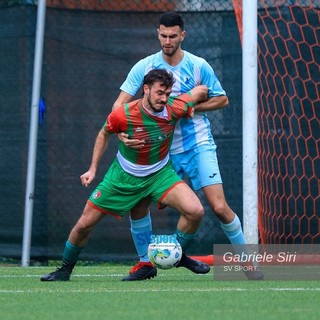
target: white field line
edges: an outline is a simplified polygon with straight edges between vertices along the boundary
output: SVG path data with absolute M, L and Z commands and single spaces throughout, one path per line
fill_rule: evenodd
M 83 274 L 79 275 L 80 274 L 76 275 L 72 275 L 72 277 L 122 277 L 126 275 L 124 274 Z M 43 275 L 32 275 L 28 274 L 26 275 L 0 275 L 0 279 L 3 278 L 32 278 L 34 277 L 39 278 Z
M 114 274 L 109 274 L 105 273 L 107 274 L 72 274 L 72 278 L 80 277 L 78 278 L 84 277 L 84 278 L 88 277 L 92 278 L 97 277 L 122 277 L 128 275 L 126 274 L 118 274 L 120 273 Z M 38 275 L 34 274 L 14 275 L 6 274 L 8 275 L 1 275 L 0 273 L 0 279 L 3 278 L 39 278 L 44 274 Z M 200 274 L 196 276 L 198 277 L 212 277 L 214 276 L 210 273 L 206 273 L 208 274 Z M 165 274 L 159 274 L 158 277 L 165 277 Z
M 110 289 L 106 288 L 94 289 L 80 289 L 75 290 L 66 288 L 62 289 L 51 289 L 47 287 L 42 289 L 14 290 L 0 289 L 0 294 L 33 293 L 106 293 L 129 292 L 145 293 L 146 292 L 257 292 L 270 291 L 295 292 L 299 291 L 306 292 L 320 292 L 320 287 L 316 288 L 294 287 L 277 287 L 255 288 L 240 288 L 242 287 L 231 288 L 227 287 L 223 288 L 193 288 L 189 290 L 185 288 L 175 288 L 165 289 L 161 288 L 157 289 L 143 289 L 139 288 L 121 289 Z M 73 278 L 90 277 L 102 277 L 106 278 L 115 277 L 123 277 L 125 274 L 83 274 L 79 275 L 76 274 L 72 276 Z M 0 275 L 0 281 L 2 277 L 3 278 L 40 278 L 42 275 L 35 275 L 27 274 L 25 275 Z M 206 275 L 201 275 L 201 277 L 212 277 L 212 274 L 208 274 Z M 158 275 L 161 277 L 166 275 Z M 214 281 L 211 282 L 214 284 Z
M 132 292 L 137 293 L 141 292 L 142 293 L 149 292 L 147 293 L 156 292 L 250 292 L 273 291 L 298 292 L 296 291 L 305 292 L 319 292 L 320 288 L 298 288 L 300 287 L 292 288 L 280 288 L 270 287 L 268 288 L 258 288 L 254 289 L 236 288 L 212 288 L 204 289 L 200 288 L 186 289 L 185 288 L 181 289 L 174 288 L 166 289 L 137 289 L 133 288 L 129 289 L 93 289 L 72 290 L 64 289 L 47 289 L 9 290 L 0 290 L 0 294 L 7 294 L 28 293 L 26 294 L 35 293 L 119 293 L 127 292 L 126 293 Z

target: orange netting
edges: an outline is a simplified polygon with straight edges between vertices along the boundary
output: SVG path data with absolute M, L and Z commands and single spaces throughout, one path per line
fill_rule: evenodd
M 242 41 L 242 0 L 232 0 L 233 5 L 236 16 L 236 19 L 239 32 L 241 43 Z

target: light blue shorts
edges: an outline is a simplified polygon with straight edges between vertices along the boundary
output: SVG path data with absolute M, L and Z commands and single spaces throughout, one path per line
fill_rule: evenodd
M 221 184 L 222 180 L 219 168 L 215 145 L 205 144 L 191 150 L 183 152 L 184 153 L 170 155 L 171 157 L 174 169 L 181 178 L 188 177 L 192 185 L 193 190 L 198 190 L 206 186 L 217 184 Z

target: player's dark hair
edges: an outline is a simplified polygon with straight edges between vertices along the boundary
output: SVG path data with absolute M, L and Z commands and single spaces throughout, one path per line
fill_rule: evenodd
M 173 77 L 172 73 L 164 69 L 154 69 L 150 71 L 144 76 L 143 85 L 153 86 L 152 85 L 157 82 L 158 82 L 166 88 L 172 87 L 174 83 L 175 79 Z
M 159 21 L 159 25 L 164 25 L 165 27 L 169 27 L 178 26 L 182 29 L 180 30 L 184 30 L 184 23 L 182 17 L 176 12 L 172 11 L 164 13 L 162 16 L 161 16 Z

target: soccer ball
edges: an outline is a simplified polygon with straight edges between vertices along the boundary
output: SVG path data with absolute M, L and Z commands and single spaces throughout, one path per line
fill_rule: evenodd
M 154 266 L 163 269 L 170 269 L 176 266 L 179 262 L 181 258 L 182 254 L 182 249 L 180 244 L 177 240 L 175 235 L 151 235 L 151 242 L 148 248 L 148 255 L 150 260 Z

